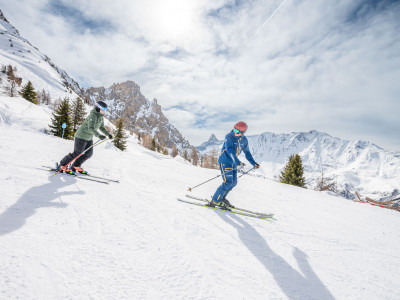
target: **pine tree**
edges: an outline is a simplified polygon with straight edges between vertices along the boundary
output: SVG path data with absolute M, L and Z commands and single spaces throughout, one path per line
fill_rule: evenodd
M 171 153 L 171 155 L 174 159 L 178 154 L 178 150 L 176 146 L 177 145 L 173 145 Z
M 304 173 L 304 169 L 302 165 L 301 157 L 297 154 L 295 155 L 291 155 L 287 164 L 284 169 L 281 173 L 280 178 L 280 182 L 284 183 L 301 187 L 305 187 L 305 179 L 303 175 Z
M 71 112 L 71 110 L 68 98 L 64 98 L 57 107 L 54 113 L 53 112 L 52 124 L 48 126 L 50 127 L 50 132 L 54 135 L 60 137 L 62 137 L 63 131 L 62 125 L 64 122 L 67 126 L 64 131 L 64 138 L 67 139 L 73 139 L 73 129 L 71 120 L 70 116 Z
M 192 164 L 196 166 L 198 165 L 199 158 L 197 152 L 196 148 L 193 147 L 192 150 L 191 159 L 192 157 Z
M 153 142 L 152 144 L 153 139 L 151 135 L 152 134 L 145 134 L 142 139 L 142 145 L 146 148 L 152 150 Z
M 210 165 L 209 169 L 210 168 L 218 169 L 218 149 L 214 147 L 209 153 L 208 158 L 208 160 Z
M 168 149 L 166 148 L 162 148 L 162 154 L 167 155 L 169 155 Z
M 83 100 L 79 97 L 73 102 L 72 107 L 72 115 L 73 131 L 76 132 L 79 126 L 84 122 L 86 115 L 84 104 Z
M 123 151 L 126 150 L 127 146 L 126 145 L 126 140 L 127 138 L 124 132 L 124 127 L 123 120 L 121 117 L 118 121 L 117 125 L 117 129 L 115 135 L 115 136 L 112 142 L 117 148 Z
M 34 89 L 32 84 L 31 81 L 28 81 L 28 82 L 23 88 L 20 93 L 22 97 L 31 102 L 35 104 L 38 104 L 37 98 L 37 94 Z
M 183 154 L 183 158 L 187 161 L 190 161 L 189 156 L 187 149 L 185 149 Z

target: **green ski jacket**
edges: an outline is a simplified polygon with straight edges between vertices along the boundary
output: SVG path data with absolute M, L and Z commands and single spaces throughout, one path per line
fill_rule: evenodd
M 81 126 L 80 126 L 75 134 L 75 137 L 78 138 L 85 140 L 92 140 L 94 136 L 99 137 L 100 135 L 97 130 L 99 130 L 103 133 L 108 137 L 111 134 L 105 129 L 104 124 L 103 115 L 94 108 L 90 113 Z

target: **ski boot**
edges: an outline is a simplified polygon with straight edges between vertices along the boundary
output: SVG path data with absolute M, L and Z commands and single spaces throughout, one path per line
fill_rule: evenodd
M 76 166 L 72 166 L 72 171 L 76 173 L 79 172 L 81 174 L 89 175 L 88 174 L 88 172 L 84 170 L 80 167 Z
M 236 208 L 229 202 L 230 201 L 224 198 L 221 202 L 223 202 L 226 206 L 227 207 L 232 208 Z
M 71 175 L 75 175 L 74 171 L 67 166 L 60 166 L 57 162 L 56 167 L 56 171 L 62 173 L 70 174 Z
M 206 206 L 213 207 L 213 208 L 217 207 L 224 210 L 231 211 L 227 205 L 222 201 L 216 202 L 212 200 L 207 204 L 206 205 Z

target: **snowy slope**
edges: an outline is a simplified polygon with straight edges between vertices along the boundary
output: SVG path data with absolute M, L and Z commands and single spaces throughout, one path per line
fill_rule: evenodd
M 313 188 L 323 172 L 325 178 L 329 178 L 335 181 L 339 190 L 347 197 L 355 197 L 356 190 L 365 196 L 377 199 L 393 194 L 397 195 L 400 191 L 400 154 L 385 150 L 372 143 L 364 141 L 349 141 L 330 136 L 329 134 L 314 130 L 309 132 L 294 132 L 290 134 L 284 134 L 264 133 L 259 135 L 247 136 L 249 143 L 249 147 L 256 161 L 261 163 L 261 170 L 265 177 L 277 180 L 291 154 L 301 154 L 303 165 L 308 186 Z M 208 141 L 196 148 L 202 153 L 208 153 L 214 148 L 220 149 L 223 143 L 212 135 Z M 241 160 L 246 162 L 244 155 Z
M 188 188 L 217 175 L 217 171 L 196 167 L 183 161 L 149 151 L 138 145 L 133 138 L 129 140 L 127 152 L 121 152 L 109 144 L 99 146 L 84 167 L 96 174 L 121 179 L 119 184 L 104 185 L 61 175 L 56 176 L 34 168 L 50 164 L 72 150 L 73 142 L 46 135 L 39 131 L 51 118 L 43 109 L 20 98 L 0 97 L 0 299 L 398 299 L 398 289 L 400 282 L 400 220 L 398 212 L 369 205 L 357 203 L 327 194 L 298 188 L 257 177 L 245 176 L 239 179 L 239 186 L 230 194 L 233 204 L 257 210 L 276 213 L 277 221 L 273 223 L 229 214 L 178 202 L 175 198 L 183 196 Z M 194 190 L 192 194 L 210 196 L 219 183 L 219 178 Z
M 43 89 L 48 92 L 53 100 L 60 98 L 68 97 L 71 99 L 78 97 L 77 93 L 82 93 L 81 89 L 77 83 L 72 79 L 68 75 L 65 71 L 57 67 L 46 55 L 42 53 L 35 47 L 30 44 L 28 40 L 20 36 L 19 32 L 13 25 L 9 23 L 0 10 L 0 66 L 6 66 L 10 65 L 17 68 L 16 76 L 22 78 L 22 82 L 21 87 L 29 81 L 31 81 L 36 91 L 40 93 Z M 5 75 L 3 73 L 2 83 L 3 87 L 7 83 Z

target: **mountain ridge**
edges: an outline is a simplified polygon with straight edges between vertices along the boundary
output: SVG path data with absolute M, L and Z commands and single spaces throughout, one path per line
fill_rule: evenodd
M 172 149 L 175 144 L 181 152 L 191 147 L 190 143 L 182 135 L 169 121 L 162 112 L 162 109 L 155 98 L 151 102 L 141 93 L 140 86 L 133 81 L 129 80 L 121 83 L 115 83 L 111 86 L 107 88 L 103 87 L 93 88 L 89 88 L 84 92 L 84 96 L 94 101 L 104 101 L 109 106 L 106 115 L 112 122 L 120 118 L 124 118 L 126 129 L 133 131 L 140 134 L 145 133 L 149 133 L 165 147 Z
M 63 70 L 54 64 L 48 56 L 42 53 L 26 39 L 20 36 L 18 31 L 6 18 L 0 9 L 0 62 L 4 67 L 10 65 L 16 69 L 16 75 L 22 79 L 21 87 L 30 80 L 33 86 L 38 93 L 44 90 L 49 93 L 53 103 L 58 99 L 67 97 L 72 100 L 78 97 L 88 98 L 94 101 L 103 100 L 110 106 L 105 116 L 113 122 L 122 117 L 127 121 L 126 128 L 132 132 L 150 134 L 165 147 L 172 149 L 175 144 L 180 152 L 191 148 L 189 141 L 184 138 L 177 128 L 172 125 L 164 115 L 161 107 L 155 98 L 151 103 L 141 92 L 139 85 L 130 80 L 120 83 L 116 83 L 109 87 L 91 87 L 87 89 L 83 88 Z M 0 73 L 0 86 L 7 90 L 9 82 L 4 74 Z
M 355 192 L 366 193 L 372 197 L 386 198 L 390 195 L 397 195 L 399 191 L 396 182 L 400 182 L 400 158 L 399 153 L 386 150 L 379 146 L 370 142 L 358 140 L 354 141 L 343 140 L 320 131 L 312 130 L 308 132 L 293 132 L 289 134 L 278 134 L 267 132 L 257 135 L 247 136 L 249 143 L 249 147 L 256 161 L 262 164 L 264 176 L 274 180 L 279 180 L 279 175 L 291 154 L 300 154 L 303 164 L 308 187 L 314 187 L 323 173 L 325 178 L 336 181 L 339 194 L 348 198 L 355 198 Z M 196 147 L 202 155 L 207 154 L 214 148 L 220 150 L 223 140 L 209 140 Z M 247 161 L 242 156 L 241 160 Z
M 17 76 L 22 78 L 22 85 L 26 84 L 30 80 L 38 93 L 44 90 L 48 91 L 52 98 L 77 97 L 81 94 L 83 90 L 76 81 L 71 78 L 64 70 L 56 66 L 47 55 L 40 52 L 38 48 L 33 46 L 27 39 L 21 36 L 15 26 L 9 23 L 1 10 L 0 11 L 0 61 L 3 66 L 10 65 L 17 68 Z M 8 83 L 4 82 L 3 85 Z

